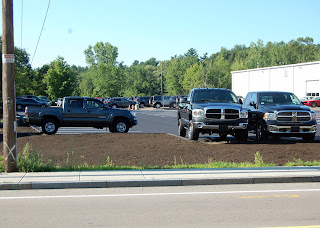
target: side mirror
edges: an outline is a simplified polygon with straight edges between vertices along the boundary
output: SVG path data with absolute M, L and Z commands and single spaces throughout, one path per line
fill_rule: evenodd
M 239 104 L 243 105 L 243 103 L 242 99 L 240 99 L 238 100 Z
M 258 109 L 258 105 L 253 101 L 251 101 L 250 104 L 250 106 L 252 106 L 256 109 Z

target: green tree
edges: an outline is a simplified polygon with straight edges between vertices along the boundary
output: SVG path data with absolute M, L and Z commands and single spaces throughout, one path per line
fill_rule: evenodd
M 113 46 L 109 43 L 97 42 L 92 48 L 91 44 L 84 52 L 86 59 L 87 64 L 90 66 L 100 64 L 108 64 L 115 65 L 117 64 L 116 60 L 118 56 L 118 48 L 114 46 Z
M 72 95 L 73 91 L 74 91 L 75 79 L 74 73 L 72 71 L 70 67 L 66 62 L 63 57 L 58 57 L 56 60 L 50 63 L 50 66 L 43 80 L 47 87 L 46 91 L 49 96 L 53 98 L 57 98 Z

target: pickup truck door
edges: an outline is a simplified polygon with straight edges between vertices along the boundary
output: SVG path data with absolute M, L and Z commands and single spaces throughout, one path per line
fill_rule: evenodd
M 86 121 L 87 115 L 86 111 L 84 108 L 84 99 L 82 98 L 70 98 L 66 100 L 65 101 L 63 109 L 63 116 L 64 124 L 67 126 L 83 126 L 86 124 L 87 120 Z
M 105 107 L 103 103 L 97 100 L 93 99 L 87 99 L 86 98 L 85 103 L 86 120 L 91 126 L 92 124 L 94 125 L 102 127 L 103 126 L 108 126 L 109 122 L 108 118 L 110 113 L 110 109 L 106 107 Z

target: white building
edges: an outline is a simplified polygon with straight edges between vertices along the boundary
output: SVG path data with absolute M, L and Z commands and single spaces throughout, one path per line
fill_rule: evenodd
M 284 91 L 293 92 L 296 96 L 300 98 L 306 96 L 319 96 L 320 92 L 320 61 L 315 61 L 317 62 L 312 62 L 288 65 L 284 65 L 271 67 L 252 69 L 248 70 L 236 71 L 231 72 L 232 76 L 232 90 L 236 95 L 245 97 L 248 92 L 255 91 Z

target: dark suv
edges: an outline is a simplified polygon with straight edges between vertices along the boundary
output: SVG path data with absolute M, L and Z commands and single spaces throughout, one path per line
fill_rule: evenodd
M 131 100 L 126 99 L 128 98 L 118 97 L 113 97 L 115 98 L 111 98 L 108 102 L 107 104 L 109 107 L 116 108 L 128 108 L 128 107 L 136 104 L 136 102 Z
M 316 113 L 308 107 L 303 105 L 300 101 L 294 94 L 289 92 L 267 91 L 263 91 L 259 92 L 249 92 L 245 99 L 243 107 L 247 109 L 249 114 L 249 119 L 248 130 L 256 134 L 257 141 L 266 140 L 270 136 L 278 136 L 301 137 L 305 140 L 314 140 L 317 128 Z
M 146 106 L 150 106 L 149 101 L 149 99 L 152 97 L 148 96 L 139 96 L 141 97 L 137 97 L 135 100 L 138 105 L 139 103 L 139 107 L 141 108 L 144 108 Z

